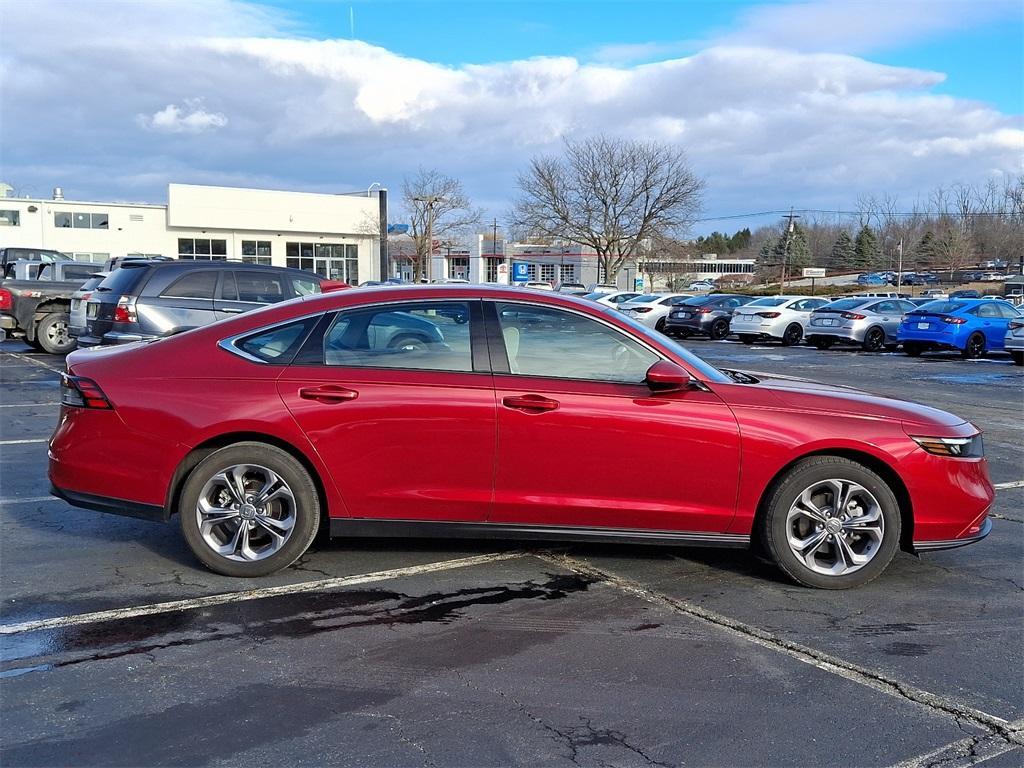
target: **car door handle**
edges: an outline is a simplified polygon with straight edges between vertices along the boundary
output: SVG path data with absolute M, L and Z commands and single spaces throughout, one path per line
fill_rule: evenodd
M 241 313 L 245 310 L 238 308 L 232 308 L 226 307 L 218 310 L 225 313 Z
M 506 407 L 512 409 L 521 410 L 527 412 L 540 412 L 556 410 L 560 405 L 557 401 L 533 394 L 518 396 L 507 396 L 502 399 L 502 404 Z
M 300 388 L 298 393 L 301 398 L 326 403 L 339 403 L 353 400 L 358 397 L 358 392 L 336 385 L 322 385 L 320 386 Z

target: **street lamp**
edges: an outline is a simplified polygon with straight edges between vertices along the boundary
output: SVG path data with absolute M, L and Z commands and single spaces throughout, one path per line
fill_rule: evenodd
M 431 195 L 429 196 L 419 196 L 413 197 L 413 202 L 420 202 L 426 204 L 426 229 L 427 251 L 426 278 L 429 284 L 431 279 L 432 271 L 432 260 L 433 252 L 432 235 L 434 211 L 434 207 L 438 202 L 442 202 L 445 198 L 440 195 Z

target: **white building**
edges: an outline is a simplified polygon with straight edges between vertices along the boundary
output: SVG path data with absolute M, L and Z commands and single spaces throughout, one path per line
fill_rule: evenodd
M 381 251 L 380 222 L 386 222 L 387 192 L 351 194 L 321 194 L 178 184 L 169 184 L 167 205 L 67 201 L 58 187 L 51 200 L 0 197 L 0 247 L 15 246 L 54 249 L 86 261 L 101 262 L 112 256 L 139 255 L 161 255 L 192 259 L 235 259 L 246 262 L 302 268 L 351 283 L 380 278 Z
M 691 257 L 673 260 L 659 260 L 657 256 L 643 261 L 640 265 L 641 272 L 662 275 L 690 276 L 696 279 L 705 279 L 716 280 L 726 275 L 753 275 L 756 270 L 756 260 L 752 258 L 740 258 L 720 257 L 716 254 L 702 254 Z

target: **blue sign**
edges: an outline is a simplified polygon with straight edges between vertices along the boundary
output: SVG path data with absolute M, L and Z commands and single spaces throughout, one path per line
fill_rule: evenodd
M 529 280 L 529 263 L 523 262 L 512 262 L 512 282 L 525 282 Z
M 406 234 L 409 229 L 409 224 L 389 224 L 387 227 L 388 234 Z

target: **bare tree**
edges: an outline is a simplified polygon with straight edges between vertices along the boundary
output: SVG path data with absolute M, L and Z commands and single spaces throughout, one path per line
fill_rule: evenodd
M 539 156 L 532 159 L 528 170 L 518 177 L 520 196 L 514 205 L 511 217 L 515 229 L 590 247 L 595 251 L 606 280 L 613 280 L 627 261 L 639 256 L 643 243 L 656 235 L 680 235 L 688 229 L 701 206 L 704 182 L 693 173 L 682 150 L 669 145 L 603 137 L 566 142 L 562 157 Z
M 403 205 L 409 220 L 409 233 L 416 249 L 413 259 L 413 273 L 415 278 L 428 278 L 428 258 L 433 250 L 433 241 L 453 241 L 461 234 L 478 225 L 482 217 L 482 211 L 473 207 L 459 180 L 446 175 L 435 169 L 420 169 L 414 175 L 403 180 Z

